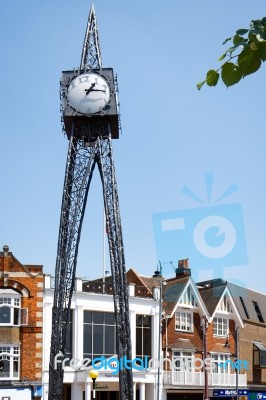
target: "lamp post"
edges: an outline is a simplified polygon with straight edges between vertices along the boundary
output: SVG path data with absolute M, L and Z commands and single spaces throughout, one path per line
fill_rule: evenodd
M 203 331 L 203 359 L 206 360 L 207 356 L 207 319 L 205 315 L 203 317 L 203 327 L 202 325 Z M 209 400 L 208 391 L 208 372 L 206 368 L 204 368 L 204 400 Z
M 235 367 L 236 385 L 235 383 L 236 391 L 236 400 L 240 399 L 239 398 L 238 394 L 239 380 L 239 367 L 238 363 L 239 347 L 239 328 L 237 327 L 233 335 L 235 342 Z M 229 341 L 229 337 L 231 333 L 228 333 L 226 340 L 225 347 L 229 348 L 230 346 Z
M 97 370 L 93 370 L 93 369 L 89 371 L 89 377 L 92 379 L 93 383 L 93 399 L 96 399 L 96 393 L 95 386 L 95 382 L 98 377 L 99 374 Z
M 161 279 L 160 280 L 157 293 L 157 299 L 159 302 L 159 319 L 158 340 L 158 362 L 157 383 L 157 400 L 160 400 L 160 391 L 161 371 L 161 360 L 162 340 L 162 317 L 163 311 L 162 313 L 163 292 L 163 287 L 167 284 L 163 278 L 162 275 L 162 268 L 160 260 L 159 262 L 160 268 L 159 270 L 157 266 L 157 270 L 154 273 L 153 277 L 157 277 Z
M 236 400 L 238 400 L 238 386 L 239 382 L 238 381 L 239 375 L 238 362 L 239 344 L 239 328 L 237 327 L 235 331 L 235 360 L 236 366 L 235 364 L 236 381 Z

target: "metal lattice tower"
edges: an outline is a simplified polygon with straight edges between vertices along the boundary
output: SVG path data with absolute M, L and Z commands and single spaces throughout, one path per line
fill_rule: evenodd
M 116 345 L 118 361 L 125 356 L 131 361 L 131 347 L 128 296 L 126 278 L 125 259 L 116 179 L 112 149 L 112 123 L 108 123 L 108 118 L 101 121 L 101 116 L 95 124 L 89 116 L 76 123 L 74 115 L 71 127 L 71 133 L 68 132 L 69 144 L 66 166 L 61 212 L 57 253 L 55 279 L 54 302 L 52 316 L 51 350 L 49 372 L 49 400 L 61 400 L 63 392 L 63 373 L 62 364 L 58 364 L 56 368 L 54 362 L 55 356 L 60 353 L 65 354 L 67 324 L 68 326 L 71 301 L 73 292 L 79 244 L 90 184 L 95 166 L 97 165 L 101 177 L 110 257 L 115 316 L 117 330 Z M 102 68 L 102 64 L 97 24 L 94 8 L 92 5 L 90 12 L 83 47 L 79 73 Z M 120 400 L 133 400 L 132 370 L 122 369 L 119 373 Z M 61 97 L 63 105 L 65 99 L 65 93 L 61 84 Z M 64 108 L 62 104 L 62 119 L 64 123 Z

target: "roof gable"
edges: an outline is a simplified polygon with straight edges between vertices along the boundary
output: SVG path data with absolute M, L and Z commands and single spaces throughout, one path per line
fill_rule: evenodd
M 213 282 L 209 281 L 205 286 L 200 283 L 201 286 L 200 293 L 209 312 L 211 317 L 210 322 L 218 315 L 224 314 L 226 315 L 230 314 L 230 319 L 234 320 L 237 326 L 244 327 L 243 321 L 237 307 L 233 297 L 228 286 L 228 282 L 221 280 L 214 280 Z
M 178 307 L 187 308 L 187 309 L 196 308 L 198 309 L 200 314 L 204 314 L 209 319 L 209 314 L 207 309 L 205 305 L 200 296 L 196 286 L 190 275 L 185 277 L 176 279 L 173 279 L 166 281 L 167 284 L 164 290 L 163 295 L 163 303 L 165 312 L 172 317 Z

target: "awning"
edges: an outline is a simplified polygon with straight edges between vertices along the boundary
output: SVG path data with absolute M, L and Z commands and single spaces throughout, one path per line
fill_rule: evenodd
M 253 343 L 259 350 L 266 351 L 266 348 L 261 342 L 253 341 Z

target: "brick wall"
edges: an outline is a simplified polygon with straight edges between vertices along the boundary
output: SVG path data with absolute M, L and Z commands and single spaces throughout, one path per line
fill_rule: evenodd
M 0 327 L 1 331 L 1 342 L 12 343 L 18 343 L 18 337 L 20 344 L 20 380 L 40 382 L 42 377 L 42 361 L 43 307 L 43 273 L 42 266 L 36 265 L 23 265 L 14 257 L 12 253 L 7 250 L 0 253 L 0 289 L 12 289 L 21 294 L 21 308 L 28 309 L 28 321 L 25 326 L 13 327 Z
M 247 360 L 249 363 L 249 370 L 247 370 L 247 377 L 248 383 L 259 383 L 266 384 L 266 368 L 253 368 L 253 340 L 264 343 L 266 342 L 266 327 L 260 324 L 252 323 L 245 321 L 245 327 L 240 330 L 239 337 L 239 358 L 243 360 Z M 255 376 L 260 376 L 260 382 L 256 381 L 257 380 L 253 378 L 255 373 Z

